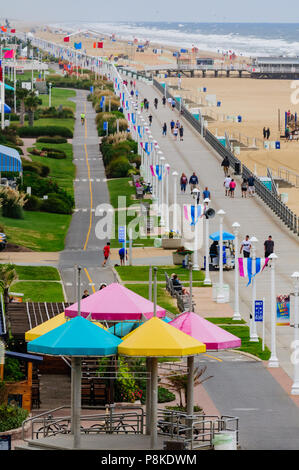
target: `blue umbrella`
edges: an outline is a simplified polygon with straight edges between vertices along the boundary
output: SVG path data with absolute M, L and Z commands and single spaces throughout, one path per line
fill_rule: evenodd
M 234 238 L 236 237 L 232 234 L 228 232 L 223 231 L 223 241 L 232 240 L 236 239 Z M 218 231 L 213 233 L 212 233 L 209 238 L 214 241 L 219 241 L 220 239 L 220 232 Z
M 11 109 L 8 105 L 4 104 L 4 113 L 11 113 Z M 1 103 L 0 101 L 0 105 L 1 107 Z

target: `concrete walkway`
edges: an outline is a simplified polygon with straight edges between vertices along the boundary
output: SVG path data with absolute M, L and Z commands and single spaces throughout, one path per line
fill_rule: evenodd
M 98 205 L 109 202 L 109 196 L 103 163 L 99 151 L 99 140 L 95 122 L 95 113 L 91 103 L 86 100 L 88 92 L 84 90 L 77 90 L 76 95 L 72 100 L 76 102 L 76 119 L 73 142 L 74 162 L 77 168 L 75 186 L 75 206 L 78 210 L 74 212 L 66 239 L 64 251 L 60 253 L 59 266 L 65 287 L 68 300 L 72 302 L 76 297 L 76 289 L 74 273 L 74 265 L 78 264 L 82 267 L 81 290 L 88 289 L 90 294 L 97 290 L 101 282 L 111 283 L 114 279 L 111 267 L 100 268 L 103 260 L 103 248 L 107 240 L 100 240 L 95 237 L 95 226 L 99 219 L 95 217 L 95 211 Z M 84 112 L 86 116 L 85 126 L 81 124 L 80 114 Z
M 221 163 L 222 159 L 176 111 L 172 111 L 169 106 L 163 107 L 160 93 L 151 86 L 138 81 L 138 87 L 142 98 L 146 97 L 153 105 L 154 98 L 158 96 L 159 102 L 157 111 L 150 105 L 150 112 L 153 117 L 153 123 L 151 127 L 151 133 L 158 142 L 166 160 L 171 166 L 171 174 L 175 169 L 180 176 L 184 171 L 189 178 L 194 170 L 199 177 L 201 192 L 207 185 L 211 193 L 211 206 L 217 211 L 222 208 L 226 213 L 224 221 L 224 230 L 232 231 L 232 224 L 236 221 L 240 223 L 240 240 L 244 239 L 245 235 L 256 236 L 259 241 L 257 245 L 257 256 L 263 257 L 264 253 L 263 246 L 264 240 L 271 234 L 275 243 L 275 251 L 278 257 L 277 265 L 276 294 L 286 294 L 292 291 L 291 274 L 299 269 L 299 258 L 298 254 L 299 240 L 281 222 L 277 217 L 257 196 L 245 199 L 241 198 L 240 183 L 240 178 L 236 177 L 237 183 L 235 199 L 225 197 L 223 185 L 224 178 Z M 286 327 L 277 327 L 277 353 L 281 364 L 288 374 L 292 375 L 292 365 L 290 364 L 291 344 L 293 337 L 293 329 Z M 268 269 L 257 277 L 257 299 L 265 298 L 267 307 L 266 322 L 266 343 L 270 346 L 270 270 Z M 246 286 L 246 281 L 240 280 L 241 315 L 248 321 L 251 308 L 251 288 Z M 169 130 L 172 117 L 175 121 L 179 118 L 184 126 L 184 142 L 175 141 Z M 192 203 L 193 200 L 188 189 L 182 196 L 178 185 L 177 190 L 177 199 L 180 204 Z M 231 286 L 231 300 L 233 298 L 234 272 L 225 272 L 223 280 Z M 210 221 L 210 232 L 219 230 L 218 216 Z M 162 126 L 165 121 L 168 127 L 168 137 L 162 137 Z M 173 199 L 173 185 L 170 184 L 170 203 Z M 212 280 L 217 280 L 219 274 L 211 273 Z M 219 304 L 219 313 L 223 309 Z M 258 327 L 258 332 L 261 337 L 261 332 Z

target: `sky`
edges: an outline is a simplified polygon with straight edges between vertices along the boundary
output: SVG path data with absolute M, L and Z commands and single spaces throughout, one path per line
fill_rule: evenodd
M 97 22 L 108 21 L 152 21 L 229 22 L 299 22 L 299 0 L 288 0 L 286 9 L 283 2 L 268 0 L 252 0 L 248 2 L 243 0 L 215 0 L 211 2 L 200 0 L 98 0 L 88 0 L 84 2 L 80 0 L 13 0 L 13 3 L 5 2 L 0 11 L 1 19 L 8 17 L 26 21 L 40 21 L 44 23 L 74 21 L 93 21 Z

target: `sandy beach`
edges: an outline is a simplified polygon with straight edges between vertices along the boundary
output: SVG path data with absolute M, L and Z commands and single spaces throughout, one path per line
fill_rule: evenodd
M 221 136 L 226 132 L 237 142 L 242 141 L 241 152 L 238 158 L 259 176 L 267 176 L 267 167 L 273 170 L 274 174 L 282 167 L 299 174 L 299 161 L 297 157 L 299 150 L 299 141 L 285 142 L 279 138 L 284 132 L 284 112 L 290 110 L 292 114 L 299 110 L 291 102 L 291 95 L 293 91 L 290 80 L 262 80 L 247 78 L 240 78 L 236 75 L 229 78 L 223 76 L 215 78 L 213 73 L 205 77 L 182 78 L 181 90 L 177 90 L 178 78 L 174 77 L 167 78 L 167 82 L 170 87 L 174 85 L 173 93 L 193 102 L 192 106 L 199 105 L 204 114 L 209 116 L 208 129 L 216 135 Z M 111 41 L 107 35 L 98 36 L 97 41 L 101 37 L 105 37 L 103 49 L 94 49 L 93 46 L 96 36 L 85 37 L 79 34 L 72 36 L 69 44 L 62 41 L 66 33 L 60 30 L 53 30 L 43 25 L 34 25 L 36 36 L 63 45 L 72 47 L 74 41 L 81 41 L 87 54 L 106 57 L 117 56 L 121 54 L 128 56 L 128 60 L 119 59 L 118 63 L 127 65 L 141 71 L 146 65 L 175 64 L 177 59 L 172 55 L 175 48 L 152 43 L 144 52 L 137 52 L 137 45 L 132 46 L 128 45 L 128 41 L 120 40 L 116 37 L 116 41 Z M 279 191 L 288 193 L 288 206 L 299 215 L 299 188 L 283 188 Z M 281 140 L 281 150 L 264 150 L 263 127 L 270 128 L 270 141 Z M 229 60 L 218 54 L 200 50 L 196 56 L 213 57 L 227 64 Z M 206 105 L 206 95 L 215 95 L 217 101 L 222 102 L 220 107 Z M 242 122 L 234 122 L 227 120 L 227 116 L 238 116 L 242 116 Z M 236 56 L 235 63 L 250 62 L 248 58 Z M 163 48 L 163 54 L 153 54 L 153 48 Z M 30 30 L 32 25 L 23 26 L 22 30 Z M 258 149 L 251 149 L 254 139 Z M 200 92 L 199 88 L 206 87 L 206 93 Z M 166 78 L 159 77 L 163 82 Z M 194 59 L 190 53 L 189 58 Z

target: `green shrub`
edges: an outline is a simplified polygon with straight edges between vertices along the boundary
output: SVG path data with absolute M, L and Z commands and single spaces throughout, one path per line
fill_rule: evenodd
M 41 148 L 41 152 L 46 152 L 46 157 L 51 158 L 61 159 L 65 159 L 67 157 L 65 152 L 63 150 L 46 147 Z
M 29 413 L 27 410 L 14 406 L 7 405 L 3 403 L 0 407 L 0 432 L 3 432 L 21 427 L 22 423 L 27 418 Z
M 176 406 L 166 406 L 166 409 L 171 410 L 185 412 L 187 412 L 187 407 L 182 406 L 178 405 L 174 405 Z M 202 412 L 203 410 L 202 408 L 196 405 L 194 405 L 194 412 Z
M 24 173 L 22 184 L 18 187 L 25 192 L 27 187 L 31 187 L 31 194 L 41 197 L 49 193 L 58 192 L 59 190 L 58 184 L 50 178 L 43 178 L 33 173 Z
M 5 187 L 0 189 L 0 198 L 2 206 L 2 216 L 11 218 L 20 219 L 24 217 L 22 208 L 24 204 L 25 197 L 26 195 L 19 192 L 9 187 Z
M 43 212 L 47 212 L 61 214 L 71 214 L 72 210 L 69 205 L 64 199 L 60 198 L 58 194 L 53 195 L 55 196 L 52 195 L 42 202 L 41 209 Z
M 24 209 L 28 211 L 39 211 L 41 207 L 42 203 L 42 201 L 37 196 L 33 195 L 28 196 L 25 202 Z
M 46 165 L 42 164 L 38 162 L 31 162 L 24 160 L 22 163 L 23 168 L 23 172 L 30 172 L 35 173 L 41 176 L 42 177 L 46 177 L 48 176 L 50 172 L 50 168 Z
M 17 128 L 17 132 L 20 137 L 36 137 L 43 136 L 46 134 L 50 136 L 61 136 L 67 138 L 71 138 L 73 137 L 73 133 L 69 128 L 62 126 L 27 126 L 29 127 L 23 126 L 25 127 L 19 127 Z
M 106 173 L 108 178 L 118 178 L 127 176 L 129 170 L 132 168 L 127 158 L 125 157 L 120 157 L 111 161 L 109 165 L 107 167 Z
M 55 136 L 44 136 L 37 138 L 36 142 L 41 143 L 45 143 L 62 144 L 67 143 L 67 139 L 63 137 Z
M 164 403 L 174 401 L 175 399 L 176 398 L 174 393 L 163 387 L 159 386 L 158 389 L 158 403 Z
M 46 107 L 48 108 L 41 108 L 38 110 L 39 114 L 39 118 L 51 118 L 64 119 L 69 118 L 74 119 L 74 113 L 72 109 L 67 107 L 64 107 L 61 109 L 54 107 L 50 107 L 52 108 Z
M 16 382 L 24 379 L 24 375 L 21 370 L 19 361 L 15 358 L 7 357 L 5 361 L 4 370 L 4 380 L 8 382 Z

